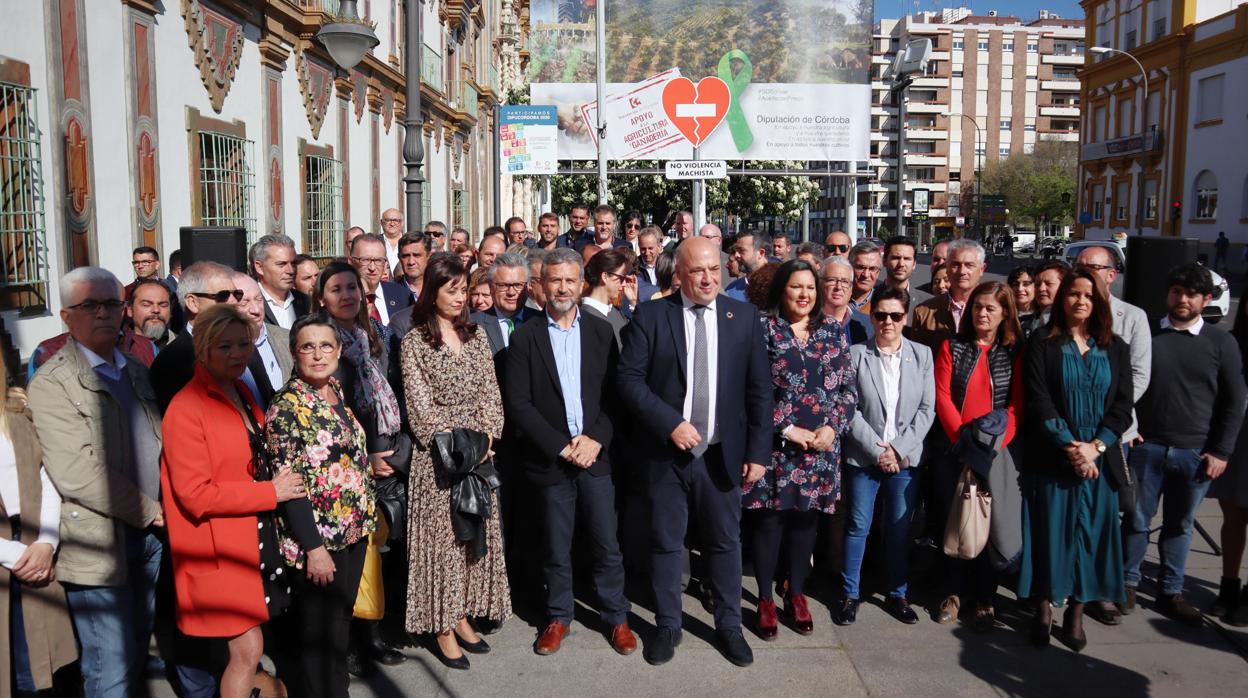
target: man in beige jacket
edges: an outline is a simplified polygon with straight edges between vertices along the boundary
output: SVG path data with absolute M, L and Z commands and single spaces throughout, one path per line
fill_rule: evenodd
M 86 696 L 122 696 L 141 692 L 154 611 L 154 593 L 162 549 L 154 529 L 163 525 L 159 486 L 160 421 L 146 367 L 116 349 L 116 338 L 124 318 L 121 282 L 105 269 L 80 266 L 60 280 L 61 316 L 71 336 L 66 346 L 39 369 L 30 383 L 29 400 L 48 475 L 63 498 L 60 527 L 61 549 L 55 573 L 64 586 L 82 650 L 82 669 Z

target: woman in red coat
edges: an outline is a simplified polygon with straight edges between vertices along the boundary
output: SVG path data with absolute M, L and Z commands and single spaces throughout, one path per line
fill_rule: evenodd
M 263 416 L 241 379 L 254 348 L 249 322 L 232 306 L 219 303 L 197 316 L 194 324 L 195 376 L 175 397 L 163 418 L 164 450 L 161 462 L 162 497 L 172 559 L 179 630 L 191 636 L 228 638 L 229 662 L 219 683 L 222 698 L 249 696 L 264 643 L 259 625 L 283 610 L 289 601 L 289 585 L 283 577 L 272 514 L 278 503 L 305 496 L 301 478 L 287 469 L 272 475 L 262 461 L 252 458 L 262 434 Z

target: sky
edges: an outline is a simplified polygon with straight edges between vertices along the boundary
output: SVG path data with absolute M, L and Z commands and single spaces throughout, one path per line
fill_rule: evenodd
M 1014 15 L 1026 20 L 1035 19 L 1042 8 L 1063 17 L 1078 18 L 1083 17 L 1083 10 L 1076 0 L 978 0 L 963 2 L 956 0 L 889 0 L 876 0 L 876 18 L 898 18 L 904 13 L 913 13 L 917 11 L 930 11 L 967 6 L 976 14 L 984 15 L 995 8 L 1001 16 Z

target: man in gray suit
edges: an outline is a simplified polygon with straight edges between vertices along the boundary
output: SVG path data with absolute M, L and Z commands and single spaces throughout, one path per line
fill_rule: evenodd
M 265 301 L 258 282 L 247 274 L 235 273 L 232 278 L 235 288 L 243 292 L 243 297 L 237 306 L 252 324 L 256 350 L 242 379 L 252 390 L 259 404 L 267 409 L 268 398 L 281 389 L 290 376 L 293 368 L 293 359 L 289 347 L 289 331 L 275 324 L 265 322 Z M 258 381 L 266 381 L 262 387 Z
M 842 444 L 845 467 L 843 476 L 850 502 L 845 543 L 845 562 L 842 576 L 844 597 L 840 608 L 834 611 L 834 621 L 840 625 L 854 624 L 860 599 L 860 572 L 877 496 L 883 490 L 883 500 L 887 599 L 883 607 L 893 616 L 907 625 L 919 622 L 907 599 L 909 524 L 917 503 L 919 478 L 915 473 L 922 460 L 924 440 L 935 418 L 935 391 L 931 349 L 901 336 L 909 309 L 907 291 L 888 287 L 874 294 L 871 320 L 875 330 L 873 340 L 851 347 L 851 361 L 856 372 L 859 397 L 856 412 Z

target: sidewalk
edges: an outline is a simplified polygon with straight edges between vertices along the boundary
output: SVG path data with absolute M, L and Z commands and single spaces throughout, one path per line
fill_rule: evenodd
M 920 624 L 905 627 L 879 608 L 879 598 L 862 606 L 857 624 L 846 629 L 832 625 L 828 609 L 830 580 L 819 580 L 812 593 L 815 633 L 805 638 L 784 627 L 775 643 L 765 643 L 746 630 L 756 658 L 753 666 L 742 670 L 728 663 L 710 643 L 713 632 L 710 618 L 694 598 L 686 596 L 684 640 L 671 664 L 649 667 L 639 652 L 629 657 L 618 656 L 608 646 L 595 613 L 580 607 L 573 632 L 557 655 L 539 658 L 531 650 L 538 629 L 518 617 L 509 620 L 500 632 L 487 638 L 494 650 L 485 656 L 470 655 L 473 668 L 466 672 L 446 670 L 426 650 L 410 649 L 408 663 L 388 669 L 368 681 L 353 680 L 351 696 L 517 696 L 521 695 L 726 697 L 770 693 L 793 696 L 1003 696 L 1113 696 L 1243 696 L 1248 685 L 1248 629 L 1233 629 L 1211 620 L 1202 628 L 1188 628 L 1154 612 L 1151 582 L 1142 588 L 1142 607 L 1113 629 L 1087 619 L 1088 648 L 1077 656 L 1055 640 L 1048 649 L 1030 647 L 1025 634 L 1029 617 L 1018 612 L 1012 594 L 1003 590 L 997 600 L 1003 624 L 983 636 L 962 625 L 938 626 L 923 612 Z M 1188 598 L 1200 608 L 1208 608 L 1215 596 L 1222 563 L 1197 534 L 1189 561 Z M 652 611 L 635 605 L 631 624 L 644 641 L 652 635 Z M 1216 539 L 1221 521 L 1216 501 L 1205 501 L 1198 518 Z M 753 580 L 747 577 L 744 608 L 747 627 L 754 621 Z M 156 696 L 173 696 L 167 684 L 152 685 Z M 1155 545 L 1150 552 L 1146 577 L 1156 569 Z

